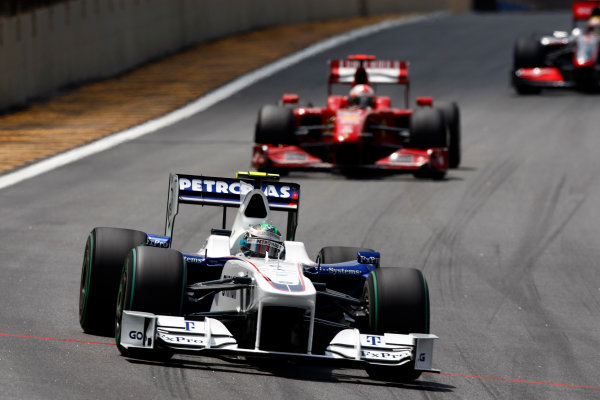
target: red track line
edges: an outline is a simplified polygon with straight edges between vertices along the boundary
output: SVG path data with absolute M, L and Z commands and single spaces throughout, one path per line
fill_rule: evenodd
M 524 383 L 544 385 L 567 387 L 576 388 L 587 389 L 600 390 L 600 387 L 594 386 L 589 386 L 570 384 L 525 380 L 507 378 L 503 378 L 480 376 L 462 374 L 444 373 L 435 373 L 438 375 L 469 378 L 491 380 L 510 382 Z M 0 333 L 0 336 L 15 337 L 33 339 L 56 341 L 73 342 L 77 343 L 92 344 L 115 346 L 115 343 L 88 341 L 69 339 L 53 338 L 34 336 Z
M 566 387 L 587 389 L 600 390 L 600 387 L 594 386 L 588 386 L 580 385 L 549 382 L 536 381 L 515 379 L 507 378 L 501 378 L 460 374 L 446 373 L 441 373 L 437 375 L 471 378 L 481 379 L 501 381 L 509 382 L 526 383 L 544 385 L 559 386 Z
M 100 342 L 92 341 L 87 341 L 70 339 L 54 338 L 43 337 L 12 334 L 0 333 L 0 336 L 17 337 L 23 338 L 36 339 L 54 341 L 58 341 L 71 342 L 89 344 L 93 344 L 108 345 L 115 346 L 115 343 Z

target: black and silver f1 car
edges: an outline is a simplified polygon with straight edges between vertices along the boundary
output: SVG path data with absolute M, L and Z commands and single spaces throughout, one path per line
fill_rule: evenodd
M 511 74 L 512 83 L 518 94 L 537 94 L 544 88 L 576 88 L 582 90 L 598 90 L 600 86 L 600 60 L 599 56 L 600 42 L 600 0 L 591 1 L 576 1 L 572 2 L 573 27 L 570 32 L 564 31 L 556 31 L 547 35 L 535 35 L 519 38 L 514 45 L 513 68 Z
M 299 184 L 280 182 L 276 176 L 246 172 L 235 179 L 229 178 L 170 174 L 165 235 L 147 234 L 136 230 L 102 227 L 94 228 L 88 236 L 83 259 L 80 291 L 79 316 L 81 326 L 86 333 L 105 333 L 114 329 L 118 348 L 122 355 L 135 358 L 166 359 L 177 353 L 255 357 L 279 357 L 320 361 L 365 367 L 370 376 L 376 379 L 400 381 L 416 379 L 423 371 L 438 372 L 432 368 L 433 343 L 437 336 L 429 334 L 429 298 L 426 280 L 418 269 L 379 267 L 380 254 L 370 249 L 346 247 L 323 247 L 314 262 L 310 259 L 302 242 L 295 241 L 300 193 Z M 198 253 L 186 254 L 172 248 L 173 227 L 180 204 L 212 205 L 223 207 L 223 226 L 214 229 Z M 268 222 L 273 211 L 287 211 L 287 228 L 284 236 Z M 226 229 L 226 210 L 230 207 L 239 208 L 230 229 Z

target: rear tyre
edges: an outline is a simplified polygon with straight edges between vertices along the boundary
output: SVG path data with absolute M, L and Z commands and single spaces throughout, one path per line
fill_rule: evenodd
M 321 249 L 317 255 L 316 262 L 324 264 L 332 264 L 344 262 L 349 261 L 357 261 L 357 253 L 360 251 L 373 252 L 374 250 L 366 248 L 356 247 L 334 246 L 329 246 Z
M 460 113 L 458 105 L 454 102 L 449 103 L 442 103 L 439 107 L 442 111 L 448 131 L 449 137 L 449 144 L 448 148 L 449 152 L 449 168 L 456 168 L 460 165 L 461 157 L 461 142 L 460 119 Z
M 447 147 L 448 141 L 448 135 L 443 113 L 441 110 L 432 108 L 421 108 L 415 110 L 412 115 L 410 123 L 410 146 L 422 149 Z
M 420 270 L 409 268 L 380 268 L 371 272 L 365 284 L 363 292 L 363 300 L 367 305 L 368 318 L 370 331 L 375 334 L 392 333 L 408 334 L 413 333 L 429 333 L 429 300 L 427 284 Z M 410 381 L 418 378 L 422 372 L 414 370 L 414 361 L 401 366 L 392 366 L 367 364 L 366 370 L 370 377 L 374 379 L 393 381 Z
M 543 50 L 538 37 L 524 37 L 518 39 L 515 44 L 513 54 L 513 84 L 517 93 L 522 95 L 533 94 L 538 94 L 541 92 L 541 88 L 527 85 L 517 82 L 515 75 L 516 71 L 521 68 L 532 68 L 544 66 L 544 59 Z
M 294 133 L 295 129 L 295 123 L 293 109 L 289 107 L 272 105 L 263 105 L 259 111 L 258 118 L 255 129 L 255 143 L 280 145 L 278 144 L 293 144 L 295 141 Z
M 110 336 L 114 333 L 113 329 L 119 281 L 124 261 L 129 251 L 134 247 L 145 242 L 147 237 L 144 232 L 127 229 L 103 227 L 96 227 L 90 232 L 86 244 L 83 259 L 80 286 L 79 309 L 79 319 L 81 327 L 86 333 Z
M 128 334 L 121 331 L 123 310 L 130 310 L 146 312 L 160 315 L 181 316 L 183 312 L 186 279 L 187 275 L 186 266 L 182 255 L 178 250 L 138 246 L 130 251 L 124 263 L 118 292 L 116 312 L 114 323 L 116 341 L 118 349 L 123 356 L 147 359 L 169 359 L 172 355 L 171 351 L 158 349 L 151 351 L 139 349 L 127 349 L 119 345 L 121 334 Z

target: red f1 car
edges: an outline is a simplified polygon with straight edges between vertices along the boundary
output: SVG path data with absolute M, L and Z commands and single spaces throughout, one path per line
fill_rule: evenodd
M 574 1 L 572 5 L 573 27 L 570 32 L 562 31 L 555 31 L 549 35 L 519 38 L 515 44 L 514 51 L 512 77 L 512 83 L 518 94 L 537 94 L 544 88 L 573 87 L 583 90 L 598 90 L 600 86 L 600 59 L 598 54 L 600 43 L 600 0 L 592 1 Z
M 346 60 L 333 60 L 329 62 L 328 100 L 326 108 L 299 104 L 299 96 L 295 94 L 284 94 L 279 105 L 264 105 L 259 112 L 255 132 L 255 145 L 253 149 L 252 166 L 260 171 L 285 173 L 290 170 L 315 169 L 337 169 L 345 171 L 354 171 L 358 169 L 376 169 L 400 172 L 411 172 L 417 176 L 444 177 L 448 168 L 456 168 L 460 162 L 460 134 L 459 107 L 453 102 L 434 108 L 432 97 L 417 97 L 417 110 L 409 109 L 409 97 L 408 62 L 402 61 L 376 60 L 374 56 L 362 55 L 352 55 Z M 397 84 L 405 88 L 405 108 L 392 108 L 390 96 L 375 96 L 371 84 Z M 349 84 L 353 87 L 349 96 L 331 94 L 332 84 Z

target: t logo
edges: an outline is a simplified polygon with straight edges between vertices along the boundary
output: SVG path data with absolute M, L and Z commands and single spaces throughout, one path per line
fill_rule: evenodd
M 366 338 L 367 342 L 371 344 L 372 345 L 377 346 L 377 345 L 381 344 L 382 340 L 380 336 L 371 336 L 369 334 Z
M 195 328 L 195 322 L 191 321 L 186 321 L 186 331 L 194 330 Z

